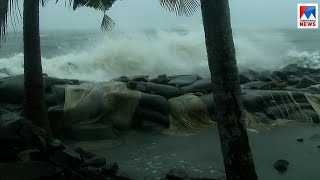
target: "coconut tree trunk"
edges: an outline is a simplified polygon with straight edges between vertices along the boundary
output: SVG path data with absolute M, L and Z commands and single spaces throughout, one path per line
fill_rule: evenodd
M 47 110 L 45 103 L 44 86 L 42 70 L 41 59 L 40 41 L 39 28 L 39 0 L 24 0 L 23 25 L 24 47 L 24 82 L 25 90 L 24 115 L 25 117 L 30 120 L 36 125 L 46 130 L 51 137 L 51 132 L 48 119 Z
M 240 85 L 238 75 L 238 70 L 236 62 L 236 58 L 230 19 L 230 10 L 228 0 L 201 0 L 201 7 L 206 42 L 208 61 L 209 67 L 213 84 L 213 90 L 214 94 L 216 119 L 218 123 L 218 128 L 220 137 L 222 153 L 223 154 L 226 176 L 228 180 L 256 180 L 257 176 L 255 170 L 253 159 L 243 118 L 243 108 Z

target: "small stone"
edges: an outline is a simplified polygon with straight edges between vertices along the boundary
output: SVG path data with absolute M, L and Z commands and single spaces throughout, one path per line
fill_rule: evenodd
M 274 168 L 280 173 L 285 173 L 283 172 L 287 171 L 288 165 L 289 167 L 289 162 L 286 160 L 281 160 L 283 159 L 279 160 L 275 163 L 274 164 Z
M 299 142 L 303 142 L 305 140 L 302 138 L 298 138 L 297 141 Z

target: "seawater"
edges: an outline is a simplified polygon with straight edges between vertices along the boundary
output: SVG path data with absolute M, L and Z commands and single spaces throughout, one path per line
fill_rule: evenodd
M 41 32 L 41 47 L 44 73 L 54 77 L 65 78 L 71 78 L 94 81 L 106 81 L 121 76 L 145 75 L 154 76 L 162 74 L 172 75 L 177 74 L 188 74 L 195 73 L 205 77 L 209 76 L 207 61 L 204 35 L 204 31 L 188 30 L 180 29 L 182 30 L 148 30 L 137 32 L 119 32 L 114 31 L 105 33 L 98 31 L 47 31 Z M 238 65 L 240 71 L 244 71 L 249 69 L 258 70 L 275 70 L 292 63 L 299 63 L 305 66 L 320 67 L 320 35 L 319 31 L 294 30 L 254 30 L 234 29 L 234 38 L 237 55 Z M 21 32 L 12 32 L 7 35 L 6 41 L 1 43 L 0 54 L 0 69 L 5 68 L 7 73 L 0 73 L 0 77 L 23 73 L 23 37 Z

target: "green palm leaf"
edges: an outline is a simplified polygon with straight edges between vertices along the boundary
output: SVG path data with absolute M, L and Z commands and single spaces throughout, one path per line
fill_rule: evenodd
M 194 14 L 200 5 L 200 4 L 199 0 L 159 0 L 160 3 L 162 7 L 163 7 L 169 11 L 177 13 L 176 14 L 176 15 L 183 16 L 190 16 Z
M 19 23 L 20 20 L 22 16 L 21 17 L 21 12 L 19 6 L 19 0 L 0 0 L 0 39 L 1 41 L 4 37 L 5 39 L 6 29 L 7 31 L 8 20 L 9 16 L 10 16 L 12 23 L 13 28 L 15 29 L 16 24 Z

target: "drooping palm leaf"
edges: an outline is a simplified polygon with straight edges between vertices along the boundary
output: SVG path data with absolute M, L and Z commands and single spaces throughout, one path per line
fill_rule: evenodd
M 16 24 L 20 21 L 21 17 L 21 13 L 19 7 L 19 0 L 0 0 L 0 40 L 2 40 L 5 36 L 7 28 L 8 22 L 8 18 L 11 17 L 12 25 L 15 30 L 15 28 Z
M 101 25 L 101 30 L 105 31 L 109 31 L 113 29 L 115 27 L 115 23 L 110 17 L 105 14 L 104 15 Z
M 73 8 L 74 10 L 78 8 L 79 7 L 85 6 L 88 7 L 94 8 L 99 10 L 106 11 L 110 9 L 116 0 L 73 0 Z
M 162 7 L 163 7 L 169 11 L 174 12 L 177 14 L 175 15 L 184 16 L 189 16 L 193 15 L 200 6 L 200 0 L 159 0 L 160 3 Z

